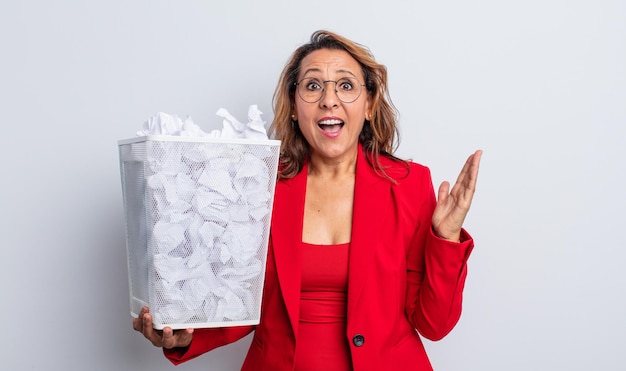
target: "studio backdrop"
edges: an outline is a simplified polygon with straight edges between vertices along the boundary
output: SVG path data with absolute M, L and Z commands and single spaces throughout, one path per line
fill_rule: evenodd
M 391 96 L 398 110 L 401 139 L 397 155 L 430 166 L 436 187 L 444 180 L 453 181 L 468 155 L 479 148 L 484 150 L 476 195 L 465 225 L 477 242 L 470 260 L 462 318 L 451 334 L 439 342 L 424 342 L 436 371 L 489 370 L 621 370 L 626 362 L 623 334 L 626 330 L 624 214 L 626 173 L 626 2 L 618 0 L 578 1 L 537 0 L 523 1 L 315 1 L 118 1 L 34 1 L 4 2 L 0 7 L 0 101 L 3 139 L 0 147 L 2 211 L 2 341 L 2 370 L 172 370 L 173 366 L 131 326 L 120 173 L 117 140 L 133 137 L 147 119 L 160 111 L 191 118 L 206 131 L 221 127 L 222 119 L 215 114 L 222 107 L 244 122 L 250 105 L 257 104 L 268 127 L 272 120 L 272 95 L 280 73 L 291 52 L 319 28 L 334 31 L 369 47 L 378 60 L 388 67 Z M 177 367 L 181 370 L 236 370 L 241 367 L 251 336 Z

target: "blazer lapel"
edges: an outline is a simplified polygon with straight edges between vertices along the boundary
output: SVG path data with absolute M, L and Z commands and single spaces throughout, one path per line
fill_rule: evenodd
M 390 192 L 391 183 L 376 173 L 366 160 L 363 150 L 359 145 L 359 156 L 357 160 L 352 231 L 349 260 L 348 319 L 352 310 L 358 310 L 358 302 L 364 287 L 368 282 L 369 270 L 373 262 L 374 251 L 380 238 L 380 219 L 388 215 L 391 203 Z
M 276 192 L 273 211 L 274 215 L 271 228 L 272 234 L 272 241 L 279 284 L 294 333 L 297 337 L 299 318 L 299 308 L 301 277 L 301 246 L 305 197 L 308 166 L 307 163 L 299 174 L 292 178 L 278 182 Z
M 308 164 L 305 164 L 301 172 L 293 178 L 278 182 L 276 190 L 273 221 L 271 226 L 273 247 L 279 284 L 294 333 L 297 337 L 299 318 L 299 309 L 301 278 L 301 247 Z M 390 191 L 391 183 L 378 175 L 368 163 L 359 144 L 359 154 L 357 160 L 351 245 L 349 260 L 348 313 L 357 309 L 358 301 L 369 276 L 369 269 L 372 263 L 374 250 L 380 237 L 380 219 L 385 217 L 391 204 Z

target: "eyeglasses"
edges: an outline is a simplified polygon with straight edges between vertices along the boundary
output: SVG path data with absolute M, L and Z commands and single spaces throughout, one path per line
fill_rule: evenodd
M 299 82 L 293 84 L 297 86 L 298 95 L 307 103 L 317 103 L 321 98 L 326 90 L 325 85 L 330 82 L 335 83 L 335 92 L 340 101 L 347 103 L 351 103 L 357 100 L 362 92 L 362 87 L 366 85 L 360 83 L 356 78 L 350 77 L 345 77 L 338 80 L 329 80 L 321 81 L 316 78 L 304 78 Z

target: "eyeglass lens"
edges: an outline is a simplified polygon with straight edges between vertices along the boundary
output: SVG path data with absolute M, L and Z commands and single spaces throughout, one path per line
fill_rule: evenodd
M 360 96 L 362 87 L 358 80 L 349 77 L 345 77 L 335 81 L 331 80 L 321 81 L 315 78 L 303 78 L 298 84 L 298 93 L 303 100 L 310 103 L 314 103 L 320 100 L 323 94 L 326 90 L 326 83 L 335 83 L 335 92 L 340 100 L 345 103 L 350 103 L 355 101 Z

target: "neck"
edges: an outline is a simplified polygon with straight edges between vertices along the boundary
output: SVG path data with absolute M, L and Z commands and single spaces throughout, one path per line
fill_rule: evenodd
M 308 172 L 309 176 L 319 177 L 329 179 L 335 179 L 347 176 L 354 176 L 356 171 L 357 153 L 356 150 L 354 153 L 338 158 L 326 158 L 312 154 L 310 158 Z

